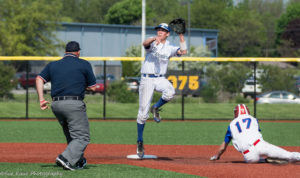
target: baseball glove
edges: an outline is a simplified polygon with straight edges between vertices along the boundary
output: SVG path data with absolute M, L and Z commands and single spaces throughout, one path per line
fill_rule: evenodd
M 170 28 L 178 34 L 184 34 L 186 30 L 185 24 L 185 20 L 181 18 L 179 18 L 172 20 L 169 24 Z

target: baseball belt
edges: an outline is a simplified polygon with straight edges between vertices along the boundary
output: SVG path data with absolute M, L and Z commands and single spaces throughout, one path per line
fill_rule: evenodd
M 53 101 L 68 100 L 83 100 L 82 97 L 78 96 L 59 96 L 51 98 L 53 99 Z
M 256 140 L 253 144 L 253 146 L 256 146 L 260 141 L 260 139 Z M 249 149 L 248 149 L 244 151 L 243 154 L 245 154 L 249 153 Z
M 164 75 L 150 74 L 142 74 L 143 77 L 148 77 L 152 78 L 163 77 Z

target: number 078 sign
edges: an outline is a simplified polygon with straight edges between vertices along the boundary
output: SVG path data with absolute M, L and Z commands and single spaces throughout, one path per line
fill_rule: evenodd
M 168 71 L 166 77 L 172 84 L 176 91 L 176 94 L 181 94 L 183 91 L 183 94 L 188 95 L 199 95 L 200 93 L 200 87 L 202 87 L 201 84 L 200 76 L 199 72 L 191 71 Z

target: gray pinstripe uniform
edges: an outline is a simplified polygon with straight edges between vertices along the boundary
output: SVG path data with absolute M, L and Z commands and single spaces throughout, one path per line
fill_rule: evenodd
M 159 42 L 158 46 L 155 41 L 151 43 L 150 47 L 146 51 L 146 56 L 141 69 L 141 80 L 139 90 L 139 109 L 137 119 L 137 123 L 144 124 L 149 117 L 149 112 L 150 106 L 154 91 L 162 92 L 162 98 L 167 101 L 171 100 L 175 94 L 175 90 L 170 82 L 166 79 L 164 75 L 166 74 L 169 60 L 172 57 L 177 56 L 177 51 L 181 48 L 171 45 L 167 39 L 164 44 Z M 149 77 L 149 73 L 151 75 L 155 74 L 154 75 L 158 77 Z

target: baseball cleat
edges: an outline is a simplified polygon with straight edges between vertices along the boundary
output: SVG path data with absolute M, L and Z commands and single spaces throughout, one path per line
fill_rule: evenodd
M 86 158 L 82 157 L 75 165 L 75 169 L 84 169 L 86 167 L 87 163 L 87 162 Z
M 288 160 L 275 158 L 267 158 L 265 159 L 267 163 L 278 164 L 287 164 L 290 162 Z
M 137 144 L 137 154 L 139 158 L 143 158 L 144 154 L 144 149 L 143 142 L 142 141 L 138 141 Z
M 151 112 L 153 115 L 154 121 L 158 123 L 161 121 L 160 115 L 159 112 L 160 111 L 159 108 L 154 107 L 154 104 L 151 108 Z
M 59 166 L 63 167 L 63 169 L 68 170 L 74 171 L 75 170 L 72 165 L 68 162 L 68 160 L 61 155 L 59 155 L 56 159 L 56 164 Z

